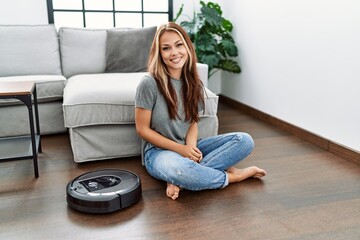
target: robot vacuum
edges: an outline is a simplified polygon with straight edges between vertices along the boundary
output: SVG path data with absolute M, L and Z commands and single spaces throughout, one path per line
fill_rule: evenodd
M 69 182 L 66 188 L 67 194 L 67 202 L 70 207 L 83 212 L 94 213 L 110 213 L 127 207 L 139 201 L 142 195 L 140 178 L 134 173 L 126 170 L 107 169 L 103 170 L 92 171 L 81 175 Z

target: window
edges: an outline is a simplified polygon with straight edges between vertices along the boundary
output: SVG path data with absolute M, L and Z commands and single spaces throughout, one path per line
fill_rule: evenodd
M 102 28 L 111 28 L 115 27 L 126 28 L 136 28 L 153 26 L 157 26 L 172 19 L 172 0 L 47 0 L 48 12 L 48 17 L 49 23 L 53 23 L 57 29 L 62 26 L 71 27 Z

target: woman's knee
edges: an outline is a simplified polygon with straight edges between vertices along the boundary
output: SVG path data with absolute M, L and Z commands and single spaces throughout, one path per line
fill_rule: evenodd
M 241 132 L 238 132 L 234 133 L 234 138 L 237 142 L 238 140 L 239 145 L 243 148 L 249 149 L 251 151 L 254 147 L 255 144 L 253 138 L 247 133 Z

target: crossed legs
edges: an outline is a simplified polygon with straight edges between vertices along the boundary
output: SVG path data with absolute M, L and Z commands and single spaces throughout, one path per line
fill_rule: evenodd
M 167 183 L 166 193 L 168 197 L 174 200 L 178 198 L 181 189 L 183 188 L 194 191 L 206 189 L 224 188 L 230 183 L 239 182 L 251 177 L 257 178 L 261 178 L 266 175 L 266 171 L 255 166 L 242 169 L 235 168 L 233 166 L 248 156 L 254 147 L 254 143 L 250 135 L 243 133 L 229 133 L 198 140 L 198 147 L 203 154 L 203 158 L 200 163 L 193 162 L 192 160 L 182 157 L 176 153 L 161 149 L 148 150 L 152 152 L 147 155 L 145 163 L 147 169 L 150 174 L 156 178 L 166 181 Z

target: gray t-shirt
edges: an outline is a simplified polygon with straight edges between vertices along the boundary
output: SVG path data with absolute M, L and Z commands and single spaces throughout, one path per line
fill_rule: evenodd
M 151 123 L 150 124 L 151 129 L 172 140 L 179 143 L 184 144 L 187 132 L 190 126 L 190 122 L 184 120 L 185 116 L 183 109 L 183 103 L 181 95 L 182 81 L 180 80 L 171 79 L 171 83 L 174 88 L 177 95 L 178 109 L 178 116 L 181 118 L 170 119 L 166 102 L 163 96 L 157 86 L 155 79 L 150 75 L 145 75 L 141 81 L 137 88 L 135 99 L 135 107 L 143 108 L 152 111 Z

